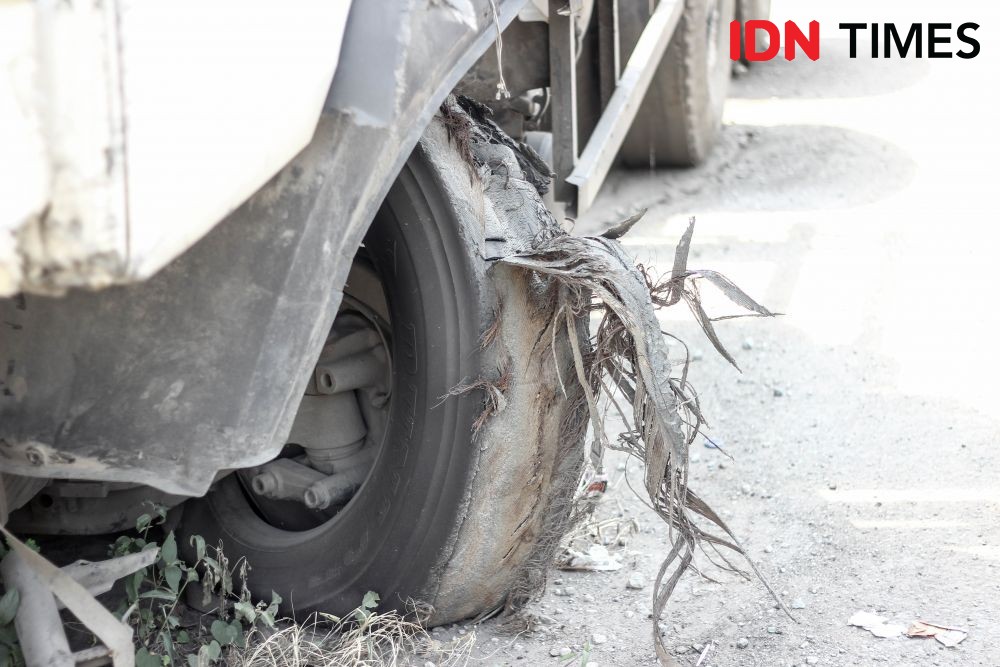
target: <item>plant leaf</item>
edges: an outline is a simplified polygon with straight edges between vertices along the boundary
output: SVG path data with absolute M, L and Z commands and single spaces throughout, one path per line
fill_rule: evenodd
M 239 601 L 234 603 L 234 611 L 237 617 L 252 625 L 255 621 L 257 617 L 257 611 L 251 603 L 244 601 Z
M 0 626 L 4 626 L 9 624 L 13 621 L 20 604 L 20 597 L 17 589 L 11 588 L 0 599 Z
M 204 538 L 199 535 L 192 535 L 189 541 L 191 545 L 195 547 L 196 553 L 196 561 L 200 562 L 205 559 L 206 551 L 206 544 Z
M 170 590 L 176 595 L 178 591 L 182 575 L 183 574 L 181 569 L 177 564 L 172 564 L 167 567 L 164 573 L 165 580 Z
M 162 663 L 161 656 L 150 652 L 147 648 L 144 647 L 135 652 L 135 667 L 161 667 Z
M 217 618 L 212 624 L 210 629 L 213 637 L 220 646 L 233 645 L 240 645 L 243 633 L 242 626 L 238 620 L 228 623 Z
M 380 598 L 378 594 L 372 591 L 365 592 L 362 602 L 362 607 L 366 609 L 373 609 L 377 608 Z
M 160 549 L 160 556 L 164 564 L 168 566 L 174 564 L 177 560 L 177 545 L 174 533 L 171 531 L 165 539 Z
M 135 602 L 138 599 L 139 595 L 138 591 L 146 575 L 145 568 L 143 568 L 125 579 L 125 589 L 129 603 Z

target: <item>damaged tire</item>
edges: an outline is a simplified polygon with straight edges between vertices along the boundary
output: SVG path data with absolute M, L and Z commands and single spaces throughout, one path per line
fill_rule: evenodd
M 491 221 L 529 238 L 540 231 L 538 191 L 524 179 L 513 152 L 504 146 L 478 145 L 465 135 L 452 139 L 440 116 L 435 118 L 391 189 L 368 233 L 359 257 L 377 278 L 384 298 L 384 320 L 391 361 L 391 381 L 384 432 L 377 443 L 366 477 L 345 505 L 314 515 L 311 521 L 258 501 L 242 473 L 228 475 L 207 496 L 186 506 L 179 530 L 187 536 L 202 535 L 210 545 L 220 541 L 231 563 L 244 556 L 250 565 L 249 588 L 265 599 L 271 589 L 283 596 L 285 612 L 350 612 L 369 590 L 379 593 L 383 608 L 405 609 L 412 600 L 432 607 L 431 623 L 451 622 L 522 603 L 541 589 L 548 563 L 566 524 L 583 463 L 582 438 L 586 404 L 571 387 L 569 397 L 560 389 L 556 364 L 565 378 L 573 371 L 564 331 L 553 336 L 545 310 L 534 305 L 541 289 L 538 279 L 515 269 L 487 264 L 484 227 Z M 350 279 L 344 303 L 362 301 Z M 491 150 L 488 163 L 478 151 Z M 456 107 L 464 122 L 473 121 Z
M 685 4 L 682 16 L 621 149 L 620 156 L 626 166 L 637 168 L 680 167 L 696 166 L 706 159 L 719 134 L 724 103 L 728 90 L 731 68 L 728 45 L 729 25 L 734 17 L 734 0 L 684 0 Z M 623 35 L 636 39 L 652 13 L 653 3 L 629 2 L 620 7 Z

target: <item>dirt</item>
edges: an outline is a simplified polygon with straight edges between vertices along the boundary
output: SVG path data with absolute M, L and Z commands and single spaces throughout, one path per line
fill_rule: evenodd
M 698 564 L 717 584 L 691 573 L 684 578 L 661 621 L 677 665 L 713 667 L 800 665 L 1000 665 L 1000 484 L 998 478 L 1000 323 L 994 296 L 997 209 L 992 161 L 1000 145 L 995 116 L 995 59 L 985 27 L 983 55 L 975 60 L 851 60 L 837 21 L 975 21 L 987 26 L 998 11 L 968 0 L 943 7 L 936 3 L 775 3 L 773 18 L 822 22 L 822 59 L 760 63 L 734 82 L 721 141 L 707 166 L 687 171 L 613 174 L 595 208 L 577 224 L 578 233 L 596 232 L 648 205 L 649 212 L 624 240 L 640 261 L 666 271 L 688 215 L 698 216 L 691 266 L 720 270 L 783 317 L 720 321 L 719 333 L 742 367 L 742 374 L 721 360 L 681 306 L 664 315 L 664 327 L 688 341 L 696 358 L 690 371 L 712 425 L 707 433 L 721 450 L 699 440 L 691 450 L 691 486 L 723 515 L 796 618 L 784 616 L 760 584 L 720 572 L 703 558 Z M 655 665 L 651 636 L 652 579 L 669 546 L 665 528 L 628 487 L 641 488 L 641 464 L 612 455 L 607 462 L 612 484 L 598 516 L 637 520 L 641 532 L 608 549 L 623 556 L 619 572 L 553 572 L 544 596 L 528 609 L 542 622 L 514 637 L 497 622 L 439 629 L 439 638 L 476 631 L 478 665 Z M 870 611 L 905 624 L 917 619 L 965 628 L 969 636 L 954 649 L 930 639 L 881 639 L 846 622 L 857 611 Z M 646 576 L 642 590 L 625 587 L 635 571 Z M 714 303 L 718 314 L 731 312 L 721 299 Z

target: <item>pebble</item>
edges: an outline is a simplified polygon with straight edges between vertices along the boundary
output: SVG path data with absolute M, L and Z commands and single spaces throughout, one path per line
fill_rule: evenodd
M 742 345 L 743 350 L 749 350 L 753 349 L 754 345 L 753 339 L 748 337 L 743 340 Z
M 817 657 L 813 656 L 810 656 L 806 658 L 806 663 L 809 665 L 813 665 L 818 664 L 819 661 Z
M 568 647 L 554 647 L 549 652 L 550 656 L 555 657 L 560 657 L 568 655 L 571 653 L 571 649 Z
M 778 388 L 774 388 L 773 391 L 773 396 L 776 397 L 780 397 L 784 396 L 784 393 L 782 389 Z
M 626 583 L 626 588 L 634 590 L 640 590 L 644 588 L 646 584 L 645 576 L 641 572 L 635 571 L 630 574 Z
M 607 642 L 607 636 L 603 634 L 599 633 L 595 633 L 591 636 L 591 640 L 593 644 L 598 645 L 603 644 Z
M 837 490 L 837 484 L 832 482 L 828 484 L 828 489 L 831 490 Z
M 697 350 L 692 351 L 691 356 L 691 361 L 698 361 L 703 359 L 704 354 L 701 350 Z
M 791 604 L 791 609 L 805 609 L 806 605 L 804 600 L 800 598 L 794 598 Z
M 781 633 L 780 629 L 775 626 L 768 626 L 766 631 L 770 634 L 781 634 Z
M 631 610 L 626 610 L 624 613 L 625 618 L 630 619 L 634 617 L 635 613 Z
M 748 638 L 743 637 L 743 638 L 738 639 L 736 643 L 736 647 L 740 649 L 744 649 L 749 646 L 749 642 Z

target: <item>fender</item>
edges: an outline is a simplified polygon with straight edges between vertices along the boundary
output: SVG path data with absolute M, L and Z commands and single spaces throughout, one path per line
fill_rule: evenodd
M 269 182 L 189 250 L 144 283 L 92 292 L 73 291 L 61 299 L 27 294 L 0 301 L 0 471 L 19 475 L 141 483 L 180 495 L 203 495 L 220 470 L 258 465 L 274 457 L 285 442 L 310 368 L 314 365 L 338 307 L 352 258 L 382 199 L 441 102 L 470 67 L 518 12 L 524 0 L 496 1 L 499 21 L 495 21 L 490 0 L 464 0 L 377 2 L 357 0 L 352 5 L 337 72 L 311 143 Z

